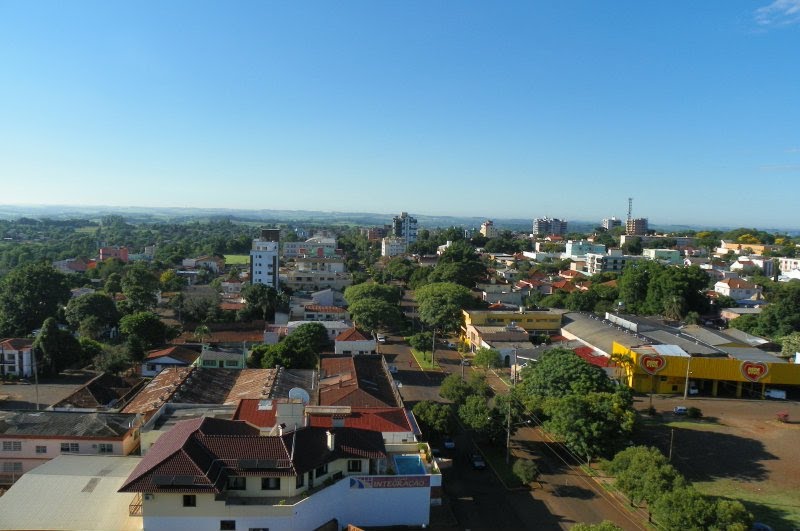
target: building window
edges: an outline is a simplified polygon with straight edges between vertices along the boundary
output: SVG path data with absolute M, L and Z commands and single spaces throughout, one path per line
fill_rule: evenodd
M 98 445 L 99 451 L 99 453 L 104 454 L 108 454 L 113 453 L 113 444 L 109 443 L 101 443 Z
M 228 490 L 246 490 L 246 477 L 229 477 L 228 479 L 227 486 Z
M 61 453 L 78 453 L 79 451 L 79 444 L 77 443 L 61 443 Z
M 360 460 L 348 460 L 348 472 L 361 472 L 362 470 L 362 461 Z
M 217 363 L 216 360 L 203 360 L 203 366 L 208 367 L 216 367 Z
M 36 448 L 36 454 L 46 454 L 47 452 L 47 447 L 45 446 L 41 446 L 37 445 Z
M 237 360 L 226 360 L 225 362 L 225 366 L 228 367 L 238 367 L 239 363 Z
M 220 530 L 223 531 L 235 531 L 236 529 L 236 521 L 234 520 L 221 520 L 220 523 Z
M 296 477 L 296 488 L 300 488 L 304 486 L 304 482 L 305 476 L 304 474 L 301 474 Z
M 3 441 L 2 448 L 3 451 L 21 451 L 21 441 Z
M 280 490 L 280 478 L 276 477 L 265 477 L 261 479 L 261 490 Z
M 196 495 L 192 494 L 187 494 L 189 495 L 184 494 L 186 495 L 183 495 L 183 507 L 196 507 Z
M 22 473 L 22 462 L 3 462 L 3 473 Z
M 315 473 L 315 477 L 319 478 L 320 477 L 328 473 L 328 465 L 326 464 L 316 468 Z

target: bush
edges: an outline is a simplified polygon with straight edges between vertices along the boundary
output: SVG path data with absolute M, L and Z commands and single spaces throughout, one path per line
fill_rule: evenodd
M 540 472 L 535 462 L 527 459 L 516 459 L 512 467 L 512 471 L 517 478 L 524 484 L 528 484 L 534 481 L 538 478 Z

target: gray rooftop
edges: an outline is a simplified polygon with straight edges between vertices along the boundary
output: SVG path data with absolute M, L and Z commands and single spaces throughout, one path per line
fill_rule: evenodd
M 634 333 L 623 329 L 604 319 L 584 313 L 572 312 L 563 315 L 562 331 L 575 336 L 584 342 L 609 355 L 612 353 L 614 341 L 629 348 L 651 342 L 650 340 Z
M 133 427 L 137 426 L 140 422 L 138 415 L 134 414 L 91 412 L 34 411 L 0 411 L 0 434 L 7 436 L 50 436 L 73 437 L 122 437 Z

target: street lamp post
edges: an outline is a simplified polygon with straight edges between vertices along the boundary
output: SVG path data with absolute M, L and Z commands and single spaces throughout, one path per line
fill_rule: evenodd
M 689 379 L 691 372 L 690 373 L 691 359 L 692 359 L 691 355 L 689 355 L 686 372 L 685 382 L 684 397 L 683 395 L 684 400 L 687 400 L 688 396 L 689 384 Z

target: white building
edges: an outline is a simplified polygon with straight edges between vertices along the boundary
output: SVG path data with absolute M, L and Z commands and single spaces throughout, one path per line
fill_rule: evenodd
M 499 232 L 495 226 L 492 220 L 485 220 L 481 225 L 480 233 L 485 237 L 489 239 L 497 237 Z
M 417 236 L 417 219 L 410 216 L 405 212 L 402 212 L 400 216 L 394 216 L 392 223 L 392 237 L 403 239 L 406 245 L 416 242 Z
M 533 220 L 532 231 L 534 236 L 544 236 L 553 234 L 558 235 L 565 235 L 568 231 L 568 226 L 567 221 L 561 220 L 557 218 L 549 218 L 538 218 Z
M 24 338 L 11 338 L 0 341 L 0 375 L 11 375 L 19 377 L 29 377 L 33 375 L 33 362 L 31 350 L 32 350 L 33 340 Z
M 392 238 L 386 237 L 381 240 L 381 255 L 385 257 L 391 257 L 406 254 L 407 248 L 407 241 L 401 238 Z
M 279 289 L 279 262 L 278 258 L 280 234 L 280 230 L 270 229 L 262 229 L 261 238 L 253 240 L 252 249 L 250 253 L 250 276 L 252 284 L 264 284 L 272 287 L 277 290 Z
M 282 245 L 282 255 L 286 258 L 291 258 L 303 256 L 330 257 L 336 254 L 337 242 L 335 238 L 331 238 L 320 236 L 315 236 L 302 242 L 284 242 Z
M 602 244 L 597 244 L 584 240 L 574 241 L 569 239 L 566 244 L 566 250 L 562 258 L 581 258 L 589 253 L 600 254 L 606 253 L 606 246 Z
M 602 221 L 602 227 L 607 230 L 610 230 L 616 227 L 620 227 L 622 224 L 622 220 L 612 216 L 611 218 L 604 218 Z
M 586 268 L 585 272 L 590 275 L 607 272 L 621 272 L 627 264 L 642 259 L 642 256 L 623 255 L 621 249 L 613 249 L 607 254 L 588 253 L 586 256 Z
M 761 288 L 753 283 L 740 278 L 727 278 L 714 284 L 714 291 L 722 295 L 730 297 L 736 300 L 757 299 L 761 297 Z

